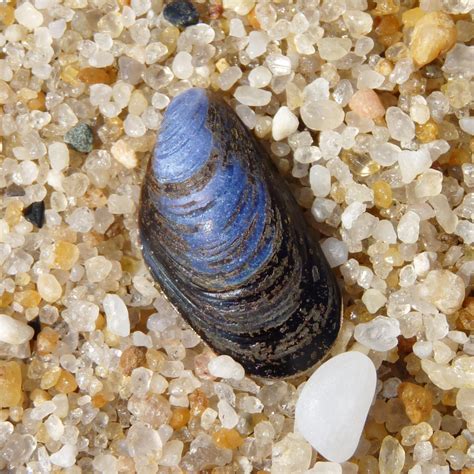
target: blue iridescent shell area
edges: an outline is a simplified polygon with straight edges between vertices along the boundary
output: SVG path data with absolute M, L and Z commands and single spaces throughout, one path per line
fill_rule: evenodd
M 202 89 L 189 89 L 175 98 L 166 111 L 157 143 L 143 184 L 139 217 L 140 236 L 144 259 L 161 288 L 187 321 L 216 352 L 230 355 L 242 364 L 249 374 L 266 377 L 287 377 L 306 371 L 324 357 L 337 336 L 341 319 L 341 296 L 334 276 L 286 184 L 276 171 L 268 156 L 232 110 L 220 97 Z

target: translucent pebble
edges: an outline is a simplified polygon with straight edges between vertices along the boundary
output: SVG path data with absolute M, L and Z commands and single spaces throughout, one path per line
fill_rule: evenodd
M 50 461 L 55 465 L 63 468 L 67 468 L 71 467 L 75 464 L 77 453 L 77 449 L 76 445 L 70 444 L 65 444 L 57 451 L 50 456 Z
M 9 316 L 4 314 L 0 314 L 0 342 L 8 344 L 13 344 L 15 345 L 22 344 L 28 341 L 33 338 L 34 332 L 33 328 L 22 322 Z
M 130 334 L 130 324 L 128 310 L 122 299 L 117 295 L 111 294 L 107 294 L 103 301 L 104 312 L 105 312 L 107 323 L 107 327 L 110 332 L 119 336 L 126 337 Z
M 234 97 L 241 103 L 248 106 L 263 106 L 267 105 L 270 101 L 272 96 L 271 92 L 255 88 L 248 86 L 238 86 L 234 93 Z
M 331 216 L 335 209 L 337 205 L 335 202 L 329 199 L 321 198 L 316 198 L 313 202 L 311 209 L 311 213 L 317 222 L 324 222 Z
M 248 37 L 248 45 L 246 51 L 250 59 L 254 59 L 264 54 L 266 51 L 269 40 L 267 33 L 262 31 L 251 31 Z
M 109 454 L 98 454 L 93 458 L 92 465 L 95 470 L 104 474 L 118 474 L 118 461 L 113 455 Z
M 236 412 L 232 406 L 225 400 L 220 400 L 217 405 L 218 411 L 219 420 L 220 420 L 223 427 L 228 429 L 232 429 L 238 424 L 239 418 Z
M 420 218 L 417 213 L 411 211 L 407 211 L 401 218 L 398 224 L 397 229 L 398 238 L 403 242 L 408 244 L 417 242 L 419 236 L 420 222 Z
M 311 462 L 312 450 L 311 446 L 300 436 L 293 433 L 289 433 L 280 441 L 272 446 L 272 463 L 271 474 L 283 473 L 284 472 L 303 472 L 309 468 Z
M 130 455 L 136 458 L 150 456 L 160 457 L 162 452 L 162 442 L 158 432 L 142 422 L 139 422 L 132 425 L 128 430 L 126 439 L 128 448 Z
M 181 460 L 182 452 L 184 447 L 184 443 L 179 440 L 169 440 L 163 448 L 163 453 L 160 459 L 159 463 L 161 466 L 170 467 L 177 466 Z
M 96 305 L 87 301 L 80 300 L 78 301 L 73 301 L 66 310 L 62 311 L 62 316 L 73 329 L 77 331 L 93 331 L 95 328 L 95 323 L 99 313 L 99 307 Z
M 59 418 L 56 414 L 52 414 L 45 420 L 44 424 L 50 438 L 57 441 L 61 438 L 64 433 L 65 428 L 63 423 L 60 417 Z M 56 404 L 54 404 L 55 408 L 56 410 Z
M 410 116 L 415 123 L 421 124 L 425 124 L 429 120 L 430 116 L 430 110 L 428 104 L 426 100 L 423 96 L 417 95 L 412 98 L 410 106 Z
M 128 196 L 115 194 L 111 194 L 108 199 L 107 203 L 109 212 L 113 214 L 126 214 L 133 213 L 135 209 L 135 204 Z
M 313 192 L 316 197 L 324 197 L 328 195 L 330 191 L 331 187 L 331 178 L 330 173 L 328 169 L 320 165 L 313 165 L 310 170 L 310 182 L 311 188 Z
M 343 212 L 341 216 L 341 221 L 343 226 L 347 229 L 351 229 L 358 217 L 364 213 L 366 209 L 366 205 L 357 201 L 350 204 Z
M 398 61 L 393 69 L 393 70 L 389 76 L 390 81 L 395 84 L 402 84 L 406 82 L 409 78 L 412 72 L 416 69 L 411 58 L 403 58 Z
M 220 88 L 225 91 L 230 90 L 234 85 L 242 76 L 242 72 L 240 68 L 236 66 L 231 66 L 226 69 L 222 72 L 218 78 L 217 82 L 218 82 Z
M 134 169 L 138 164 L 135 151 L 131 147 L 127 141 L 120 139 L 112 145 L 111 149 L 111 153 L 114 159 L 128 169 Z
M 358 10 L 347 10 L 343 15 L 344 22 L 346 25 L 351 35 L 356 38 L 365 35 L 371 31 L 373 22 L 371 15 L 365 12 Z
M 282 140 L 297 131 L 299 123 L 298 119 L 291 111 L 287 106 L 281 106 L 278 111 L 273 118 L 272 125 L 272 135 L 274 140 L 278 141 Z
M 272 78 L 272 74 L 268 68 L 264 66 L 258 66 L 251 70 L 248 76 L 249 83 L 251 87 L 259 88 L 263 88 L 270 84 Z
M 16 19 L 19 24 L 31 30 L 39 27 L 43 22 L 43 17 L 42 13 L 37 10 L 30 2 L 25 2 L 18 6 L 15 10 L 14 14 Z
M 96 106 L 107 103 L 111 99 L 112 95 L 112 89 L 110 86 L 103 84 L 94 84 L 90 86 L 90 100 L 91 104 Z
M 48 147 L 48 155 L 51 166 L 55 171 L 60 171 L 66 168 L 69 164 L 69 151 L 66 144 L 59 142 L 52 142 Z
M 427 341 L 435 341 L 439 340 L 443 338 L 448 334 L 449 330 L 449 326 L 446 319 L 445 315 L 439 313 L 434 315 L 428 314 L 423 315 L 423 322 L 425 329 L 425 333 Z
M 441 193 L 443 177 L 443 173 L 437 170 L 433 169 L 428 169 L 428 170 L 419 176 L 418 176 L 415 188 L 415 195 L 419 198 L 425 198 L 433 196 L 436 196 Z
M 365 305 L 367 309 L 371 314 L 375 314 L 378 310 L 384 306 L 387 300 L 385 296 L 377 289 L 369 289 L 364 292 L 362 297 L 362 301 Z
M 298 162 L 304 164 L 309 164 L 319 160 L 321 157 L 321 152 L 319 148 L 314 146 L 303 146 L 296 149 L 294 153 L 294 159 Z
M 397 439 L 391 436 L 386 436 L 383 440 L 380 450 L 379 459 L 379 468 L 380 474 L 397 474 L 401 473 L 405 462 L 405 451 Z
M 338 463 L 318 461 L 314 465 L 311 469 L 307 471 L 307 474 L 342 474 L 342 466 Z
M 313 45 L 314 41 L 309 34 L 301 33 L 303 34 L 296 34 L 294 40 L 295 46 L 298 53 L 302 55 L 309 55 L 314 54 L 316 50 Z
M 457 225 L 455 230 L 455 234 L 462 238 L 466 244 L 470 245 L 470 244 L 474 243 L 474 224 L 465 220 L 460 220 Z
M 32 161 L 24 161 L 18 164 L 15 171 L 12 176 L 12 179 L 15 184 L 22 185 L 31 185 L 37 178 L 39 173 L 39 169 L 37 164 Z
M 150 388 L 152 377 L 154 372 L 144 367 L 139 367 L 132 370 L 131 377 L 132 393 L 138 396 L 145 396 Z
M 85 263 L 85 268 L 87 277 L 89 281 L 95 283 L 103 281 L 105 279 L 112 269 L 112 262 L 106 258 L 102 256 L 99 256 L 88 259 Z
M 408 142 L 412 140 L 415 136 L 415 126 L 411 118 L 404 112 L 400 108 L 396 107 L 389 107 L 386 112 L 386 120 L 388 129 L 392 138 L 401 142 Z
M 435 212 L 436 218 L 439 224 L 446 233 L 450 234 L 454 232 L 457 226 L 458 222 L 458 218 L 451 209 L 448 199 L 445 195 L 440 194 L 432 197 L 429 200 L 430 205 L 432 206 Z
M 358 89 L 377 89 L 383 84 L 385 80 L 385 76 L 371 69 L 363 69 L 359 74 L 357 78 L 357 85 Z
M 281 54 L 275 53 L 270 53 L 266 58 L 265 63 L 268 68 L 274 76 L 278 77 L 279 76 L 285 76 L 291 73 L 292 69 L 292 66 L 290 58 Z
M 37 420 L 41 420 L 55 411 L 55 404 L 51 401 L 46 401 L 32 409 L 30 414 L 32 419 Z
M 390 166 L 394 164 L 397 160 L 399 155 L 400 149 L 399 147 L 391 143 L 384 143 L 371 147 L 369 150 L 370 155 L 373 160 L 383 166 Z
M 388 243 L 388 244 L 392 244 L 396 243 L 397 235 L 394 228 L 392 223 L 387 220 L 380 220 L 377 224 L 375 228 L 372 233 L 372 235 L 376 240 Z
M 50 274 L 42 274 L 38 276 L 37 285 L 38 291 L 43 300 L 49 303 L 53 303 L 57 301 L 61 297 L 62 293 L 62 288 L 60 284 L 54 275 Z
M 85 233 L 90 231 L 94 224 L 94 217 L 93 213 L 89 208 L 83 207 L 79 207 L 74 210 L 66 219 L 67 224 L 68 223 L 72 230 L 79 232 Z
M 239 363 L 235 361 L 230 357 L 226 355 L 222 355 L 214 358 L 209 361 L 208 365 L 208 369 L 210 374 L 216 377 L 227 378 L 238 380 L 242 380 L 244 378 L 245 374 L 244 368 Z
M 235 11 L 239 15 L 247 15 L 251 11 L 255 4 L 255 0 L 223 0 L 223 8 L 228 9 Z
M 304 101 L 309 102 L 324 100 L 329 99 L 329 84 L 328 80 L 322 77 L 319 77 L 306 86 L 303 91 Z
M 422 359 L 426 359 L 432 355 L 433 351 L 433 343 L 430 341 L 417 341 L 413 346 L 413 352 L 418 358 Z
M 374 45 L 374 41 L 371 37 L 362 37 L 358 38 L 355 44 L 354 49 L 355 54 L 359 56 L 364 56 L 366 55 L 373 49 Z
M 451 314 L 460 308 L 465 296 L 465 287 L 463 279 L 448 270 L 433 270 L 428 273 L 424 282 L 418 288 L 418 296 L 433 304 L 444 314 Z
M 459 125 L 461 129 L 462 130 L 470 135 L 474 135 L 474 117 L 464 117 L 459 120 Z
M 334 61 L 340 59 L 346 55 L 350 50 L 352 46 L 352 42 L 350 38 L 325 37 L 318 40 L 317 44 L 319 53 L 322 59 L 329 61 Z
M 348 248 L 346 243 L 335 238 L 331 237 L 321 242 L 321 248 L 331 268 L 333 268 L 343 264 L 348 260 Z
M 356 326 L 354 334 L 354 338 L 360 343 L 373 350 L 380 351 L 387 351 L 397 346 L 400 333 L 400 325 L 398 320 L 383 316 L 379 316 L 368 323 L 362 323 Z
M 245 28 L 241 20 L 236 18 L 234 18 L 230 20 L 229 27 L 229 35 L 235 37 L 242 38 L 246 36 L 246 33 Z
M 319 131 L 336 129 L 344 121 L 344 111 L 336 102 L 329 100 L 319 100 L 315 101 L 306 101 L 300 110 L 301 117 L 306 126 L 311 129 Z
M 244 124 L 251 130 L 255 128 L 257 119 L 256 113 L 249 107 L 246 105 L 240 104 L 236 106 L 235 110 L 237 114 Z
M 146 128 L 141 117 L 132 114 L 128 114 L 126 118 L 123 123 L 125 132 L 128 136 L 136 138 L 141 137 L 146 133 Z
M 172 64 L 172 70 L 175 75 L 178 79 L 186 79 L 190 78 L 193 73 L 194 68 L 192 64 L 192 56 L 188 53 L 184 51 L 180 51 L 174 58 Z
M 412 151 L 404 150 L 398 153 L 398 160 L 403 183 L 408 184 L 412 182 L 418 175 L 428 170 L 432 164 L 432 159 L 428 149 L 421 149 L 416 151 Z

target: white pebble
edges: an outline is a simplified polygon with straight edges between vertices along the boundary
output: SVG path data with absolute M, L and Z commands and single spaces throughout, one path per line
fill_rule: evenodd
M 0 314 L 0 342 L 16 345 L 25 343 L 33 338 L 34 332 L 33 328 L 23 322 L 17 320 L 9 316 L 4 314 Z
M 272 135 L 274 140 L 278 141 L 282 140 L 297 131 L 299 123 L 298 119 L 291 111 L 288 107 L 282 106 L 278 111 L 273 118 L 272 127 Z
M 235 427 L 238 423 L 239 417 L 234 409 L 227 401 L 222 399 L 217 404 L 219 420 L 224 428 L 231 429 Z
M 76 445 L 70 444 L 66 444 L 56 452 L 51 455 L 50 458 L 51 463 L 55 465 L 60 467 L 67 468 L 72 467 L 75 463 L 77 454 L 77 450 Z
M 316 197 L 326 197 L 329 193 L 331 189 L 331 178 L 329 170 L 325 167 L 320 165 L 313 165 L 310 170 L 310 185 L 313 192 Z
M 403 242 L 409 244 L 416 243 L 418 239 L 419 234 L 420 218 L 417 213 L 411 211 L 407 211 L 401 218 L 398 224 L 397 228 L 398 238 Z
M 249 106 L 263 106 L 267 105 L 270 101 L 272 96 L 271 92 L 263 90 L 248 86 L 240 86 L 236 88 L 234 93 L 234 97 L 242 104 Z
M 263 88 L 270 84 L 272 78 L 272 74 L 267 67 L 263 66 L 258 66 L 250 71 L 248 77 L 249 83 L 251 87 L 259 88 Z
M 360 202 L 356 201 L 347 206 L 343 212 L 341 216 L 341 221 L 343 226 L 347 229 L 351 229 L 353 225 L 360 215 L 364 213 L 366 209 L 366 205 Z
M 328 460 L 340 463 L 349 459 L 354 453 L 358 445 L 368 412 L 374 396 L 377 378 L 376 372 L 373 362 L 366 356 L 358 352 L 346 352 L 331 359 L 320 366 L 306 382 L 296 403 L 295 420 L 296 427 L 301 434 L 313 447 L 320 454 Z
M 251 31 L 248 37 L 248 45 L 246 51 L 250 59 L 254 59 L 260 56 L 266 52 L 267 47 L 269 40 L 267 33 L 260 31 Z
M 231 89 L 234 85 L 242 76 L 242 72 L 240 68 L 236 66 L 231 66 L 224 70 L 220 75 L 217 80 L 219 86 L 222 90 L 227 91 Z
M 39 27 L 43 22 L 43 17 L 42 13 L 37 10 L 30 2 L 25 2 L 16 8 L 14 15 L 19 24 L 31 30 Z
M 255 4 L 255 0 L 223 0 L 223 5 L 224 9 L 228 9 L 232 10 L 239 15 L 247 15 L 251 11 Z
M 343 264 L 347 261 L 348 257 L 348 248 L 346 243 L 335 238 L 331 237 L 321 243 L 321 248 L 331 268 L 333 268 Z
M 128 309 L 122 299 L 117 295 L 111 294 L 107 294 L 103 301 L 103 305 L 107 323 L 107 329 L 112 333 L 119 336 L 126 337 L 130 334 L 130 325 Z
M 319 131 L 336 129 L 344 121 L 344 112 L 340 105 L 331 100 L 319 100 L 317 101 L 309 101 L 304 103 L 300 110 L 301 117 L 306 126 L 313 130 Z
M 172 70 L 175 75 L 178 79 L 188 79 L 192 76 L 194 69 L 192 62 L 192 56 L 187 52 L 181 50 L 174 58 L 172 64 Z
M 371 314 L 375 314 L 379 309 L 383 307 L 387 300 L 385 296 L 377 289 L 369 289 L 364 292 L 362 297 L 362 301 L 365 305 L 367 309 Z
M 474 135 L 474 116 L 472 117 L 465 117 L 460 119 L 459 121 L 459 125 L 462 130 L 467 133 L 471 135 Z
M 372 236 L 377 240 L 390 244 L 396 243 L 397 235 L 394 228 L 392 223 L 388 220 L 380 220 L 377 224 L 375 228 L 372 233 Z
M 238 380 L 242 380 L 245 375 L 244 367 L 229 356 L 225 355 L 221 355 L 210 360 L 208 364 L 208 369 L 210 374 L 216 377 L 233 379 Z
M 384 316 L 379 316 L 367 323 L 362 323 L 357 325 L 354 332 L 354 337 L 357 341 L 370 349 L 381 352 L 390 350 L 397 346 L 400 333 L 400 325 L 398 320 Z
M 292 67 L 291 61 L 289 57 L 281 54 L 276 53 L 272 53 L 267 56 L 265 62 L 267 66 L 274 76 L 278 77 L 279 76 L 285 76 L 291 73 Z
M 386 112 L 385 116 L 387 124 L 388 129 L 392 138 L 401 142 L 408 142 L 415 137 L 415 126 L 411 118 L 398 107 L 389 107 Z
M 421 149 L 417 151 L 404 150 L 398 153 L 398 161 L 402 178 L 402 182 L 405 184 L 409 184 L 420 174 L 426 171 L 431 167 L 432 163 L 431 155 L 427 149 Z
M 350 50 L 352 46 L 352 42 L 350 38 L 325 37 L 318 40 L 317 44 L 319 53 L 322 59 L 329 61 L 335 61 L 345 56 Z

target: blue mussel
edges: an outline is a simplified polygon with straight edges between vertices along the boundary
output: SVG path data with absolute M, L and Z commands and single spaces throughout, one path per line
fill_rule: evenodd
M 172 101 L 165 114 L 158 140 L 143 183 L 139 216 L 139 227 L 143 256 L 153 275 L 169 299 L 193 328 L 216 352 L 229 355 L 242 364 L 248 373 L 258 376 L 275 378 L 292 376 L 304 372 L 323 358 L 337 336 L 341 321 L 341 296 L 336 280 L 310 229 L 284 180 L 279 176 L 267 154 L 223 99 L 211 92 L 195 88 L 183 92 Z

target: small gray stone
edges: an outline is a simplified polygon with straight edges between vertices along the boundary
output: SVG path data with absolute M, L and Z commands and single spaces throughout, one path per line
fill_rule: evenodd
M 91 152 L 93 148 L 93 134 L 92 130 L 90 126 L 84 123 L 80 123 L 74 127 L 67 132 L 64 137 L 64 141 L 77 151 L 85 153 Z

